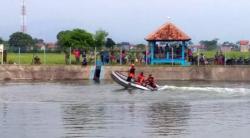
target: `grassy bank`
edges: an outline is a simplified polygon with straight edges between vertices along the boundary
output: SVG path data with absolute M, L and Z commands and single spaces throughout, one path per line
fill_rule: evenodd
M 232 52 L 228 52 L 224 53 L 227 59 L 228 58 L 237 58 L 241 57 L 246 58 L 250 58 L 250 52 L 246 52 L 234 51 L 230 51 Z M 203 52 L 200 53 L 202 53 L 208 58 L 214 58 L 214 57 L 216 53 L 216 51 L 207 51 Z
M 44 59 L 44 54 L 42 53 L 36 53 L 38 54 L 34 54 L 35 57 L 37 55 L 40 59 L 43 65 L 44 63 L 48 64 L 65 64 L 64 54 L 62 53 L 46 53 L 46 55 Z M 31 53 L 24 53 L 20 54 L 20 64 L 30 64 L 32 63 L 33 55 L 33 54 Z M 19 54 L 15 53 L 8 53 L 7 61 L 11 63 L 12 62 L 18 64 L 19 62 Z
M 32 60 L 34 56 L 38 56 L 39 57 L 42 64 L 51 65 L 56 65 L 60 64 L 64 65 L 65 63 L 65 54 L 63 53 L 46 53 L 46 55 L 45 55 L 42 53 L 34 53 L 36 54 L 30 53 L 22 53 L 21 52 L 20 57 L 18 53 L 8 53 L 8 55 L 7 59 L 8 63 L 12 64 L 17 63 L 15 64 L 19 64 L 19 57 L 20 59 L 20 64 L 32 64 Z M 87 56 L 88 60 L 88 64 L 89 63 L 93 64 L 94 62 L 94 58 L 88 57 Z M 74 55 L 72 55 L 71 58 L 71 62 L 72 64 L 76 64 L 76 61 Z M 82 60 L 82 58 L 80 58 L 80 63 Z
M 46 53 L 46 54 L 45 58 L 43 53 L 36 53 L 34 56 L 36 56 L 37 55 L 40 59 L 43 65 L 45 63 L 49 65 L 58 64 L 65 64 L 65 57 L 64 53 Z M 246 58 L 250 58 L 250 52 L 245 52 L 234 51 L 230 52 L 225 52 L 226 58 L 237 58 L 241 57 Z M 20 64 L 31 64 L 33 59 L 33 53 L 22 53 L 20 56 Z M 18 64 L 19 62 L 19 54 L 17 53 L 8 53 L 8 55 L 7 59 L 8 63 L 14 63 Z M 216 53 L 216 51 L 206 51 L 204 52 L 203 52 L 207 58 L 214 58 L 214 56 Z M 72 54 L 71 60 L 73 64 L 75 63 L 75 59 L 73 55 Z M 91 62 L 92 64 L 93 62 L 93 57 Z M 88 58 L 88 62 L 89 60 L 91 58 Z

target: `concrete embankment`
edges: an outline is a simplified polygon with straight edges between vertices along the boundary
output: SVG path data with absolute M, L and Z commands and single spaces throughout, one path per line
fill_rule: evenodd
M 154 75 L 157 80 L 202 80 L 207 81 L 205 80 L 214 81 L 250 81 L 250 66 L 208 66 L 198 67 L 194 66 L 188 67 L 179 67 L 157 66 L 139 66 L 141 67 L 136 67 L 138 72 L 142 71 L 148 74 L 150 73 Z M 85 67 L 72 65 L 73 66 L 55 65 L 48 65 L 50 66 L 44 65 L 40 66 L 24 65 L 0 65 L 0 80 L 80 80 L 93 79 L 95 71 L 95 66 L 89 66 Z M 100 79 L 109 80 L 111 71 L 116 70 L 123 71 L 127 71 L 128 67 L 126 66 L 103 66 L 101 69 Z

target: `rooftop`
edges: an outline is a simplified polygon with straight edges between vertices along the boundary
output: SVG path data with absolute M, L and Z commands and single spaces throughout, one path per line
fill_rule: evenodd
M 240 45 L 249 45 L 249 40 L 240 40 L 239 44 L 240 42 Z
M 146 38 L 147 41 L 187 41 L 191 40 L 191 38 L 177 27 L 172 23 L 167 23 L 163 25 L 158 29 L 158 30 L 148 35 Z

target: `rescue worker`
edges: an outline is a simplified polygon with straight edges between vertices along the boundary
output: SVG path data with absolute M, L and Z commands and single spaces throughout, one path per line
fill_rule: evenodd
M 150 74 L 147 79 L 146 82 L 146 84 L 152 87 L 152 88 L 156 88 L 156 84 L 153 76 L 151 75 L 153 74 Z
M 135 69 L 136 71 L 134 64 L 131 64 L 130 69 L 129 67 L 129 72 L 128 76 L 127 81 L 131 82 L 132 78 L 135 78 Z
M 137 83 L 140 85 L 144 85 L 145 79 L 143 72 L 142 72 L 138 75 L 137 79 Z

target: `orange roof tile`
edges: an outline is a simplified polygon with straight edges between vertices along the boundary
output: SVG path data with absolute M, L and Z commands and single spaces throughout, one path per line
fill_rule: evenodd
M 249 45 L 249 41 L 247 40 L 240 40 L 240 45 Z
M 172 23 L 167 23 L 163 25 L 156 31 L 147 36 L 146 39 L 148 41 L 186 41 L 191 40 L 191 38 L 183 32 L 177 27 Z

